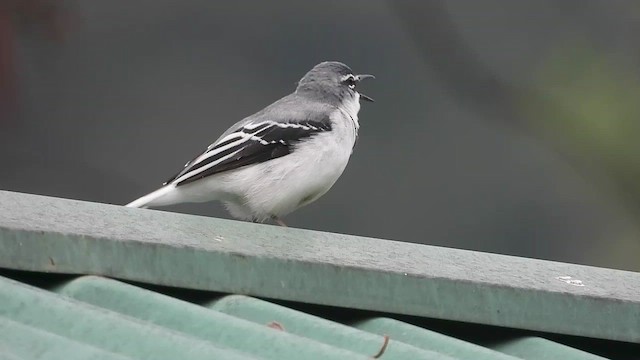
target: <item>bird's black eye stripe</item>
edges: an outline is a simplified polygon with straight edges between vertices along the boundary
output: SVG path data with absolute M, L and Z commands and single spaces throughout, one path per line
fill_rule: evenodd
M 352 75 L 348 75 L 343 82 L 344 83 L 349 86 L 351 87 L 355 87 L 356 81 L 355 77 Z

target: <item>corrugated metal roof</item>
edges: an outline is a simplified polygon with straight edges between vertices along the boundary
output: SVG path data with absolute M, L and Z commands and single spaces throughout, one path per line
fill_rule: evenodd
M 378 240 L 274 227 L 12 193 L 0 192 L 0 289 L 0 358 L 19 359 L 176 359 L 222 358 L 227 359 L 369 359 L 382 352 L 381 359 L 601 359 L 598 355 L 618 359 L 640 359 L 640 275 L 635 273 Z
M 0 350 L 19 359 L 95 358 L 100 359 L 201 359 L 222 358 L 231 359 L 367 359 L 380 352 L 388 335 L 389 340 L 381 359 L 604 359 L 597 355 L 547 339 L 538 334 L 527 334 L 501 329 L 501 340 L 485 346 L 476 344 L 392 317 L 354 311 L 340 322 L 324 318 L 330 311 L 316 309 L 315 314 L 294 309 L 292 304 L 284 305 L 248 296 L 201 292 L 195 296 L 177 297 L 116 280 L 97 276 L 84 276 L 55 281 L 50 275 L 9 271 L 5 270 L 0 280 Z M 609 354 L 619 358 L 632 355 L 633 346 L 610 342 Z M 45 289 L 24 283 L 35 276 L 37 285 L 47 285 Z M 177 289 L 163 289 L 170 293 Z M 494 331 L 488 326 L 483 331 Z

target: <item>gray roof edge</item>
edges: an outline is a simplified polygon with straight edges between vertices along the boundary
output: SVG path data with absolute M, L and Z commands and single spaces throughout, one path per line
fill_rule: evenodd
M 231 221 L 204 217 L 0 191 L 0 267 L 36 271 L 102 275 L 178 287 L 246 294 L 313 303 L 421 316 L 640 343 L 640 274 L 632 272 L 360 237 Z

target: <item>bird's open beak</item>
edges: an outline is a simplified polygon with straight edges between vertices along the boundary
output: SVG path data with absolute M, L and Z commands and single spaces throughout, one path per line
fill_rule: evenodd
M 359 81 L 360 81 L 364 79 L 370 78 L 375 79 L 375 77 L 374 75 L 366 74 L 360 74 L 356 76 L 356 80 Z
M 375 100 L 370 97 L 366 95 L 359 92 L 357 93 L 360 95 L 360 99 L 370 102 L 375 102 L 373 101 Z
M 358 82 L 364 79 L 370 78 L 375 79 L 375 77 L 374 75 L 366 74 L 361 74 L 356 76 L 356 79 Z M 367 101 L 372 102 L 374 102 L 374 100 L 370 97 L 359 92 L 360 98 Z

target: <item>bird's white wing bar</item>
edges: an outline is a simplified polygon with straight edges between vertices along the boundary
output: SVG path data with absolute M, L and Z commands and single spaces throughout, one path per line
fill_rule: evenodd
M 206 151 L 186 165 L 184 169 L 164 184 L 170 183 L 180 186 L 214 174 L 239 168 L 243 166 L 266 161 L 287 155 L 292 151 L 295 144 L 301 140 L 312 136 L 318 133 L 331 130 L 331 122 L 327 119 L 320 121 L 312 121 L 312 120 L 284 122 L 265 121 L 247 124 L 226 136 L 208 147 Z

